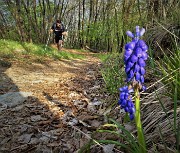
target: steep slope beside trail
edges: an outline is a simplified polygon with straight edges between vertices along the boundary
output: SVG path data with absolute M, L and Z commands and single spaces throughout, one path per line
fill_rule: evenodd
M 28 64 L 13 62 L 10 68 L 1 67 L 1 78 L 0 83 L 1 87 L 1 95 L 8 93 L 23 92 L 28 93 L 32 96 L 28 96 L 23 103 L 10 107 L 0 104 L 1 109 L 0 110 L 0 152 L 9 152 L 13 153 L 20 152 L 75 152 L 87 142 L 88 138 L 81 133 L 90 133 L 101 124 L 100 117 L 99 108 L 102 104 L 102 101 L 106 94 L 102 92 L 103 81 L 99 72 L 100 62 L 96 57 L 92 56 L 92 53 L 83 53 L 87 57 L 81 60 L 79 59 L 55 61 L 51 60 L 43 64 L 35 63 Z M 83 131 L 81 132 L 72 127 L 77 127 Z M 71 52 L 77 52 L 72 50 L 65 50 Z

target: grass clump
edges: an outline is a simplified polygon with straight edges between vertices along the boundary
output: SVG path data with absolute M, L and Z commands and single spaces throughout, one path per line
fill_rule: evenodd
M 172 52 L 168 55 L 164 54 L 164 58 L 158 62 L 157 62 L 161 73 L 161 77 L 163 78 L 162 82 L 167 85 L 169 90 L 168 95 L 173 98 L 175 89 L 177 85 L 177 93 L 180 93 L 180 48 L 178 48 Z M 180 94 L 178 94 L 178 100 L 180 100 Z
M 47 46 L 40 44 L 27 43 L 14 41 L 10 40 L 0 39 L 0 56 L 3 58 L 12 58 L 10 59 L 14 58 L 19 60 L 23 60 L 24 58 L 24 56 L 28 56 L 32 57 L 36 59 L 37 59 L 41 58 L 39 59 L 43 60 L 43 58 L 47 58 L 48 57 L 56 59 L 75 59 L 73 58 L 83 59 L 84 57 L 83 55 L 77 54 L 72 53 L 64 51 L 58 52 L 57 49 L 55 49 L 49 46 Z

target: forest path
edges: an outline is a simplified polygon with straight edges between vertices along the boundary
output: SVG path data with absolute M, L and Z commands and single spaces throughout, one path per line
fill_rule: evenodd
M 1 131 L 0 138 L 0 152 L 9 152 L 13 153 L 20 152 L 47 152 L 45 153 L 52 152 L 75 152 L 89 140 L 86 135 L 81 133 L 86 133 L 90 134 L 95 129 L 102 123 L 101 113 L 105 110 L 101 109 L 103 98 L 107 96 L 101 89 L 103 85 L 103 81 L 101 76 L 99 70 L 101 64 L 99 59 L 92 55 L 95 53 L 83 52 L 81 53 L 71 49 L 62 49 L 65 51 L 73 53 L 82 54 L 87 58 L 83 59 L 63 60 L 55 60 L 49 59 L 44 63 L 31 63 L 26 64 L 23 62 L 13 62 L 10 68 L 0 67 L 1 72 L 0 74 L 2 79 L 0 83 L 1 87 L 0 95 L 13 92 L 26 92 L 31 95 L 26 98 L 24 102 L 12 107 L 8 107 L 0 103 L 0 127 Z M 73 127 L 80 129 L 80 131 L 76 130 Z

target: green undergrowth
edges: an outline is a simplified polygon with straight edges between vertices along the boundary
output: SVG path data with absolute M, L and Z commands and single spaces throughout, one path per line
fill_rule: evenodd
M 107 91 L 112 94 L 117 94 L 119 88 L 124 82 L 124 78 L 125 74 L 123 70 L 124 68 L 123 59 L 121 54 L 117 53 L 111 53 L 106 55 L 100 54 L 99 57 L 102 61 L 103 63 L 101 68 L 101 72 L 103 79 L 105 82 Z
M 111 53 L 97 53 L 92 56 L 94 56 L 100 59 L 102 61 L 100 62 L 104 62 L 111 57 Z
M 40 44 L 27 43 L 14 41 L 10 40 L 0 39 L 0 57 L 3 58 L 13 59 L 22 60 L 26 60 L 25 56 L 33 57 L 33 58 L 42 60 L 49 57 L 57 60 L 64 59 L 81 59 L 85 58 L 83 55 L 77 54 L 72 53 L 64 51 L 58 52 L 59 51 L 49 46 L 44 45 Z
M 177 93 L 179 93 L 180 93 L 180 47 L 176 49 L 172 51 L 174 52 L 170 52 L 169 55 L 166 55 L 164 52 L 164 58 L 161 60 L 156 62 L 158 66 L 161 73 L 160 77 L 162 78 L 162 82 L 167 86 L 168 90 L 168 91 L 167 95 L 173 98 L 174 96 L 176 85 L 177 87 Z M 177 98 L 180 100 L 180 94 L 178 94 Z

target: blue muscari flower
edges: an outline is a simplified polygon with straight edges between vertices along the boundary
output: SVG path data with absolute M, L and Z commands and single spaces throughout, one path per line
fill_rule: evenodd
M 130 93 L 133 92 L 133 89 L 128 89 L 128 86 L 123 86 L 125 87 L 120 88 L 120 98 L 118 102 L 121 107 L 122 108 L 126 111 L 124 112 L 128 112 L 129 114 L 130 119 L 133 120 L 134 118 L 135 109 L 134 104 L 132 101 L 132 99 Z
M 127 77 L 126 81 L 129 82 L 135 80 L 142 84 L 144 83 L 144 78 L 145 70 L 144 68 L 146 65 L 145 61 L 147 60 L 148 56 L 147 52 L 148 48 L 148 47 L 144 41 L 139 39 L 145 32 L 145 30 L 143 27 L 141 30 L 139 26 L 136 26 L 136 30 L 134 35 L 131 31 L 127 31 L 126 34 L 133 39 L 132 40 L 132 41 L 126 44 L 125 47 L 124 61 L 125 63 L 125 70 Z
M 125 47 L 124 59 L 125 65 L 125 71 L 127 76 L 126 81 L 128 82 L 136 80 L 135 81 L 140 85 L 142 85 L 139 87 L 143 90 L 146 90 L 146 88 L 143 84 L 144 82 L 145 68 L 146 64 L 145 61 L 147 60 L 148 56 L 147 52 L 148 48 L 148 47 L 144 41 L 139 39 L 145 32 L 145 30 L 143 27 L 141 30 L 139 26 L 136 26 L 136 30 L 134 35 L 131 31 L 127 31 L 126 34 L 133 39 L 132 40 L 132 41 L 126 44 Z M 120 88 L 120 98 L 118 102 L 121 107 L 122 108 L 128 113 L 131 120 L 135 119 L 134 118 L 135 109 L 134 104 L 132 101 L 132 99 L 130 93 L 133 92 L 133 88 L 129 90 L 128 86 L 123 86 L 125 87 Z

